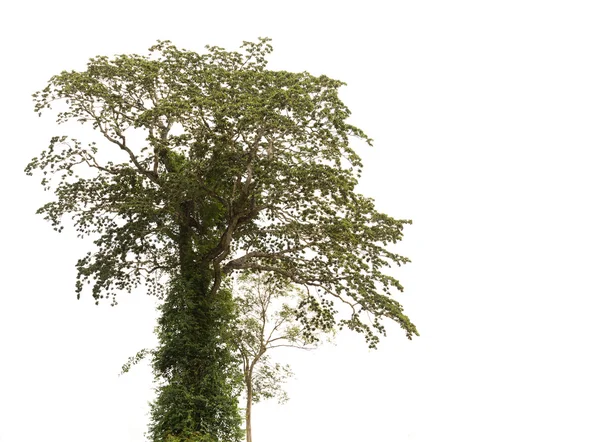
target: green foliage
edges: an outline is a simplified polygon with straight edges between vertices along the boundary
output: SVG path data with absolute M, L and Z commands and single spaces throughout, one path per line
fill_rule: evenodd
M 143 349 L 138 352 L 134 356 L 129 358 L 126 363 L 122 367 L 121 375 L 122 374 L 128 373 L 134 365 L 136 365 L 144 359 L 149 355 L 153 354 L 153 351 L 148 349 Z
M 303 334 L 303 326 L 298 322 L 299 317 L 308 318 L 300 307 L 295 308 L 289 304 L 290 299 L 295 303 L 305 297 L 299 289 L 291 283 L 275 274 L 254 274 L 245 272 L 236 281 L 235 313 L 236 319 L 230 330 L 230 340 L 239 358 L 242 369 L 246 400 L 245 418 L 246 426 L 246 442 L 252 442 L 252 405 L 263 399 L 277 398 L 280 403 L 286 402 L 288 398 L 281 385 L 293 374 L 289 366 L 271 362 L 271 354 L 266 354 L 270 350 L 280 347 L 291 347 L 305 349 L 311 349 L 318 340 L 318 334 L 313 330 Z M 334 320 L 331 316 L 329 325 L 324 327 L 324 331 L 332 331 Z
M 62 134 L 52 138 L 48 147 L 27 166 L 26 173 L 42 172 L 42 186 L 57 196 L 38 210 L 59 232 L 68 216 L 81 236 L 92 236 L 95 248 L 77 262 L 77 295 L 89 284 L 96 301 L 108 296 L 115 302 L 117 294 L 147 283 L 151 292 L 165 299 L 158 331 L 161 344 L 153 358 L 157 378 L 165 381 L 153 410 L 154 434 L 164 437 L 190 431 L 226 440 L 234 437 L 233 374 L 229 372 L 230 357 L 221 333 L 227 304 L 219 301 L 222 278 L 239 270 L 265 272 L 313 290 L 296 312 L 307 340 L 313 332 L 336 325 L 363 333 L 370 347 L 376 345 L 387 317 L 404 329 L 409 339 L 418 332 L 394 297 L 403 287 L 387 270 L 409 261 L 387 247 L 401 240 L 403 226 L 411 221 L 395 219 L 376 210 L 372 200 L 355 192 L 362 165 L 350 142 L 372 142 L 360 129 L 347 123 L 350 112 L 337 95 L 342 82 L 327 77 L 267 69 L 266 57 L 272 49 L 267 38 L 255 43 L 244 43 L 239 53 L 211 46 L 204 55 L 176 48 L 169 42 L 158 42 L 147 55 L 124 55 L 92 58 L 83 72 L 65 71 L 51 78 L 46 88 L 34 95 L 36 113 L 55 106 L 58 123 L 78 122 L 95 130 L 101 141 L 84 142 Z M 217 409 L 228 416 L 207 417 Z M 225 430 L 217 429 L 215 419 L 223 420 Z
M 157 328 L 159 347 L 153 354 L 153 365 L 159 383 L 157 399 L 151 408 L 152 422 L 150 430 L 153 440 L 161 441 L 169 434 L 190 434 L 198 430 L 221 442 L 236 441 L 241 438 L 240 426 L 241 418 L 238 409 L 238 398 L 242 384 L 238 361 L 228 346 L 229 329 L 233 321 L 234 305 L 230 295 L 226 290 L 220 290 L 217 297 L 198 296 L 198 290 L 175 277 L 169 289 L 169 294 L 161 307 L 161 314 Z
M 271 356 L 265 354 L 262 358 L 261 364 L 257 368 L 253 374 L 253 393 L 252 402 L 257 403 L 262 400 L 267 399 L 277 399 L 278 403 L 283 404 L 289 400 L 287 393 L 283 388 L 283 385 L 293 374 L 291 367 L 287 364 L 271 363 Z
M 200 432 L 192 432 L 181 435 L 175 436 L 171 434 L 167 435 L 163 442 L 218 442 L 218 440 L 211 436 Z
M 276 348 L 287 347 L 306 349 L 313 349 L 321 336 L 315 332 L 305 333 L 298 319 L 300 311 L 297 305 L 305 296 L 296 286 L 280 278 L 269 275 L 255 275 L 245 273 L 237 281 L 234 300 L 236 305 L 236 322 L 231 327 L 232 341 L 237 353 L 240 357 L 246 385 L 246 394 L 254 404 L 264 399 L 276 398 L 282 403 L 288 399 L 282 385 L 292 374 L 291 368 L 287 365 L 272 362 L 269 351 Z M 324 331 L 332 332 L 333 318 L 329 327 Z

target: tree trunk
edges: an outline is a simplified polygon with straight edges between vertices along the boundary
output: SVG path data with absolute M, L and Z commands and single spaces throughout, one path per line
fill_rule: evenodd
M 247 391 L 247 398 L 245 418 L 246 422 L 246 442 L 252 442 L 251 414 L 253 394 L 252 382 L 251 379 L 246 381 Z
M 183 436 L 187 434 L 209 435 L 220 442 L 236 442 L 243 436 L 237 400 L 230 377 L 236 364 L 229 348 L 223 344 L 224 329 L 232 318 L 233 311 L 230 299 L 225 291 L 214 298 L 209 296 L 213 280 L 213 272 L 209 264 L 204 263 L 193 248 L 193 233 L 188 221 L 191 205 L 184 203 L 181 208 L 181 219 L 179 223 L 179 271 L 173 278 L 161 310 L 158 330 L 159 344 L 153 363 L 155 374 L 166 382 L 159 389 L 152 411 L 151 437 L 156 442 L 165 440 L 167 435 Z

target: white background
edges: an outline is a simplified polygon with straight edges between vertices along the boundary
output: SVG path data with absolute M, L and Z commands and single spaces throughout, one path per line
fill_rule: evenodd
M 600 119 L 600 4 L 580 0 L 335 2 L 232 1 L 24 1 L 4 3 L 0 12 L 1 251 L 0 314 L 0 441 L 142 442 L 147 420 L 147 402 L 152 399 L 151 372 L 144 364 L 118 378 L 122 362 L 141 348 L 153 344 L 154 301 L 142 292 L 122 296 L 118 307 L 94 306 L 89 296 L 77 302 L 74 293 L 75 262 L 89 247 L 70 230 L 58 235 L 34 211 L 52 195 L 43 193 L 38 178 L 26 178 L 21 169 L 60 131 L 50 116 L 37 118 L 29 96 L 62 69 L 83 69 L 88 58 L 99 54 L 142 53 L 158 39 L 169 39 L 181 47 L 202 52 L 205 43 L 235 50 L 243 40 L 273 37 L 272 68 L 323 74 L 348 82 L 341 95 L 353 112 L 352 120 L 375 139 L 375 147 L 358 146 L 366 166 L 360 190 L 376 199 L 379 210 L 413 221 L 399 250 L 414 262 L 395 272 L 407 289 L 399 298 L 423 335 L 410 342 L 395 328 L 377 351 L 368 351 L 361 338 L 342 332 L 336 346 L 325 346 L 313 353 L 281 354 L 297 373 L 288 388 L 292 400 L 285 406 L 265 402 L 255 407 L 255 442 L 358 441 L 600 441 L 599 321 L 600 213 L 598 209 Z

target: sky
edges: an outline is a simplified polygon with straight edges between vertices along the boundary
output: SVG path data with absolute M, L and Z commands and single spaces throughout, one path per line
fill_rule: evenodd
M 1 179 L 0 384 L 0 442 L 54 440 L 64 442 L 144 442 L 149 401 L 153 398 L 151 369 L 142 363 L 125 376 L 118 375 L 126 359 L 154 342 L 155 300 L 141 291 L 121 296 L 117 307 L 95 306 L 89 296 L 77 301 L 74 293 L 75 261 L 87 251 L 90 243 L 76 238 L 72 229 L 58 234 L 34 211 L 52 196 L 43 192 L 38 179 L 24 176 L 23 167 L 61 131 L 50 116 L 36 117 L 30 96 L 61 70 L 83 69 L 90 56 L 145 52 L 158 38 L 200 53 L 207 44 L 237 49 L 242 41 L 271 36 L 275 50 L 270 59 L 271 68 L 324 74 L 347 82 L 340 95 L 353 113 L 351 119 L 374 139 L 374 147 L 356 147 L 366 164 L 359 190 L 375 199 L 378 209 L 393 216 L 414 220 L 398 250 L 413 262 L 394 272 L 406 288 L 398 298 L 422 335 L 409 342 L 393 325 L 377 351 L 369 350 L 360 337 L 345 331 L 314 352 L 283 352 L 272 357 L 291 364 L 296 375 L 286 388 L 291 399 L 285 406 L 267 402 L 255 406 L 253 426 L 255 442 L 345 441 L 435 442 L 440 441 L 600 441 L 599 274 L 600 257 L 599 162 L 600 128 L 600 6 L 596 1 L 558 0 L 341 2 L 331 1 L 157 1 L 49 2 L 23 0 L 5 4 L 0 15 L 2 172 Z

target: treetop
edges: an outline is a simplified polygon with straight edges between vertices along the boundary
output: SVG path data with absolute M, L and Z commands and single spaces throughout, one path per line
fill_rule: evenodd
M 411 221 L 396 219 L 377 211 L 372 199 L 355 192 L 362 165 L 353 145 L 360 142 L 371 145 L 372 141 L 361 129 L 348 123 L 350 111 L 337 94 L 343 82 L 320 75 L 268 70 L 267 56 L 273 51 L 269 39 L 262 38 L 255 42 L 243 42 L 240 52 L 209 45 L 203 54 L 178 48 L 168 41 L 158 41 L 147 55 L 98 56 L 89 60 L 85 71 L 65 71 L 52 77 L 45 88 L 34 95 L 35 111 L 41 113 L 55 106 L 58 124 L 76 121 L 100 134 L 103 142 L 84 142 L 67 135 L 53 137 L 48 148 L 30 162 L 25 172 L 42 171 L 44 188 L 55 190 L 56 198 L 38 210 L 60 231 L 66 214 L 70 216 L 80 235 L 94 237 L 95 249 L 78 261 L 78 295 L 89 282 L 97 300 L 170 274 L 181 264 L 179 236 L 184 227 L 192 233 L 190 265 L 210 269 L 213 274 L 213 295 L 217 295 L 221 278 L 236 270 L 273 273 L 307 289 L 307 305 L 314 313 L 304 319 L 316 328 L 327 317 L 335 317 L 337 324 L 363 333 L 373 347 L 384 330 L 382 319 L 387 317 L 402 326 L 409 338 L 418 333 L 394 296 L 404 288 L 388 270 L 410 261 L 388 248 L 402 239 L 403 226 Z

